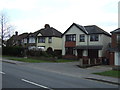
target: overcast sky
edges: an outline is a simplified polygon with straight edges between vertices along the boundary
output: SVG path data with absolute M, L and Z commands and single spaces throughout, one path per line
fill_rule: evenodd
M 84 26 L 89 25 L 96 25 L 109 32 L 118 28 L 118 4 L 119 0 L 0 0 L 0 11 L 3 10 L 6 12 L 9 17 L 10 20 L 9 20 L 11 24 L 15 26 L 15 31 L 18 31 L 19 33 L 20 34 L 24 32 L 33 32 L 38 30 L 44 27 L 45 24 L 49 24 L 50 26 L 55 28 L 63 33 L 64 32 L 65 32 L 73 22 Z

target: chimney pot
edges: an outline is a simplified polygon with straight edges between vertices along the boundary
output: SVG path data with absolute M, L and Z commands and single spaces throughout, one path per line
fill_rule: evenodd
M 18 35 L 18 32 L 16 30 L 15 35 Z
M 45 24 L 44 28 L 45 27 L 46 28 L 50 28 L 50 25 L 49 24 Z

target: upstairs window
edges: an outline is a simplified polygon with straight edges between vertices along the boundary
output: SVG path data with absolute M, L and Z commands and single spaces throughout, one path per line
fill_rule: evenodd
M 82 34 L 80 36 L 80 42 L 85 42 L 85 36 L 86 35 Z
M 27 38 L 24 38 L 23 41 L 23 43 L 27 43 Z
M 45 43 L 45 37 L 38 37 L 38 43 Z
M 29 43 L 35 43 L 35 38 L 33 37 L 29 37 Z
M 72 35 L 66 35 L 66 41 L 76 41 L 76 35 L 74 34 L 70 34 Z
M 99 35 L 97 34 L 94 34 L 90 35 L 90 41 L 99 41 Z
M 52 43 L 52 37 L 48 37 L 48 43 Z
M 118 35 L 117 36 L 117 42 L 120 46 L 120 34 Z

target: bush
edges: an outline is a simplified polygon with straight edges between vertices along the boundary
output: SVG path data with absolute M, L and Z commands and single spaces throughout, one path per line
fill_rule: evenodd
M 24 56 L 24 48 L 23 47 L 19 47 L 13 46 L 15 47 L 2 47 L 2 54 L 4 55 L 17 56 Z
M 43 56 L 48 57 L 49 55 L 44 51 L 38 50 L 40 51 L 36 50 L 38 51 L 34 50 L 28 50 L 27 53 L 28 56 L 33 56 L 38 57 Z

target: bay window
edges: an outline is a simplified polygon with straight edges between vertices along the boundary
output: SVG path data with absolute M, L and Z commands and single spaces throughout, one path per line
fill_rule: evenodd
M 76 35 L 74 34 L 70 34 L 72 35 L 66 35 L 66 41 L 76 41 Z

